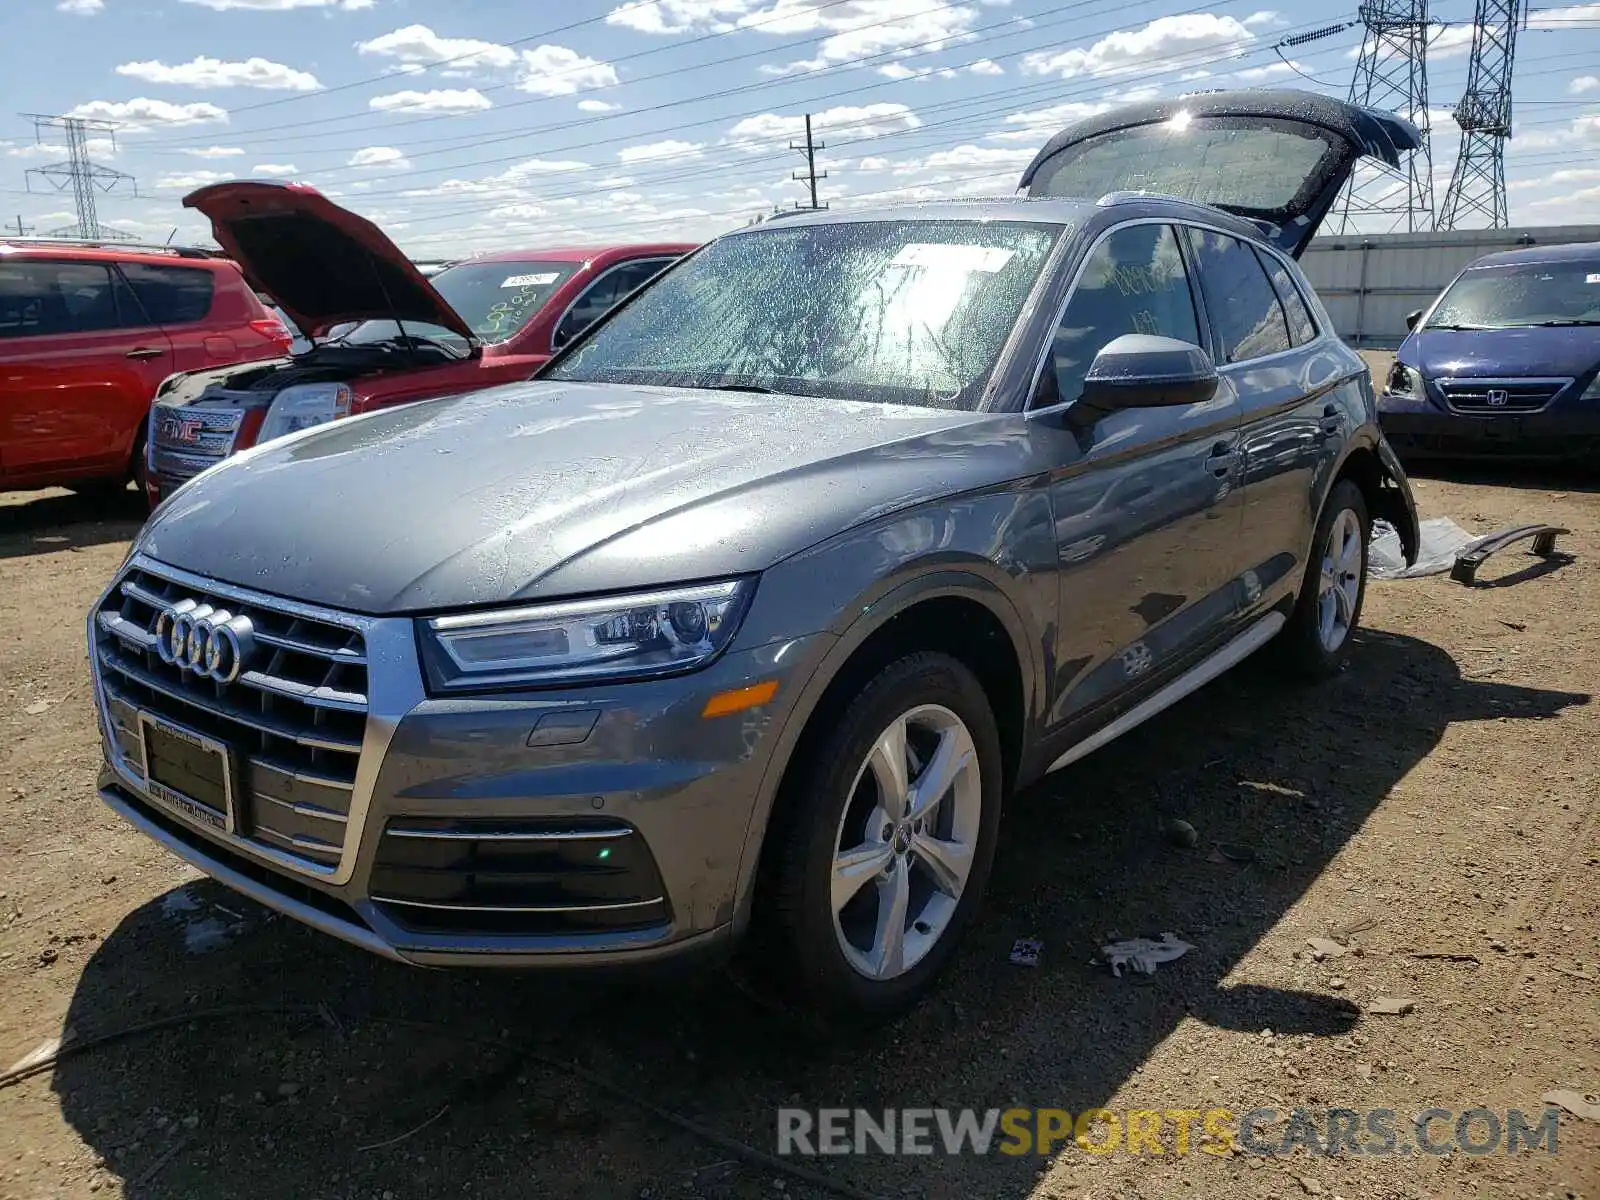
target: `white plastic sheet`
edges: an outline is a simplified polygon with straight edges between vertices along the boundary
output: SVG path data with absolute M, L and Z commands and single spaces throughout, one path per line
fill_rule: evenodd
M 1449 572 L 1460 552 L 1472 549 L 1492 535 L 1474 536 L 1448 517 L 1423 520 L 1420 524 L 1420 545 L 1417 562 L 1407 567 L 1397 531 L 1386 522 L 1375 522 L 1369 549 L 1369 574 L 1377 579 L 1408 579 Z

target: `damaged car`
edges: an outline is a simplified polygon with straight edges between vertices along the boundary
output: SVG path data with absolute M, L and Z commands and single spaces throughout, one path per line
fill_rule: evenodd
M 1028 167 L 1021 197 L 803 213 L 723 235 L 621 302 L 528 382 L 374 412 L 261 444 L 191 481 L 156 511 L 87 621 L 105 757 L 99 795 L 119 816 L 217 880 L 326 933 L 402 963 L 574 970 L 687 961 L 751 944 L 798 995 L 831 1012 L 889 1014 L 925 995 L 973 922 L 990 871 L 1006 795 L 1110 743 L 1261 649 L 1311 680 L 1354 666 L 1372 519 L 1383 517 L 1415 557 L 1418 520 L 1404 473 L 1380 432 L 1368 369 L 1340 340 L 1295 260 L 1359 157 L 1395 161 L 1419 139 L 1407 121 L 1312 95 L 1268 91 L 1215 94 L 1122 109 L 1063 132 Z
M 172 376 L 160 386 L 149 416 L 147 489 L 151 503 L 230 454 L 294 431 L 376 409 L 525 379 L 617 301 L 694 247 L 675 243 L 502 252 L 448 264 L 413 265 L 380 229 L 306 185 L 242 181 L 212 185 L 188 195 L 183 203 L 210 218 L 216 240 L 309 342 L 296 354 L 238 369 L 222 368 Z

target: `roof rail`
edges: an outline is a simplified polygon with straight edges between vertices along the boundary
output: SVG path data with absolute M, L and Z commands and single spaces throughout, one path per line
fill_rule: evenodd
M 177 257 L 210 259 L 227 257 L 224 251 L 193 246 L 151 243 L 113 239 L 91 239 L 67 237 L 9 236 L 0 234 L 0 245 L 4 245 L 100 249 L 117 249 L 148 253 L 153 252 L 166 253 Z

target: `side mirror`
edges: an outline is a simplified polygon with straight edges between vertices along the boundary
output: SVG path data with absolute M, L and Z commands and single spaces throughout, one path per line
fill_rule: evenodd
M 1081 397 L 1067 412 L 1085 409 L 1076 423 L 1096 420 L 1108 413 L 1131 408 L 1186 406 L 1207 402 L 1215 395 L 1220 378 L 1208 354 L 1199 346 L 1166 337 L 1128 333 L 1113 340 L 1097 354 L 1085 375 Z
M 1408 330 L 1415 330 L 1423 315 L 1423 310 L 1418 309 L 1408 313 L 1405 318 L 1405 323 Z

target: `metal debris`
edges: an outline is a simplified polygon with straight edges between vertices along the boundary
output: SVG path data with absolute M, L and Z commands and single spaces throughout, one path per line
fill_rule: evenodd
M 1042 940 L 1035 938 L 1019 938 L 1014 943 L 1010 953 L 1009 960 L 1013 965 L 1035 967 L 1039 965 L 1043 947 Z
M 1582 1093 L 1569 1089 L 1557 1089 L 1546 1093 L 1540 1098 L 1544 1103 L 1554 1105 L 1574 1115 L 1589 1121 L 1600 1122 L 1600 1095 Z
M 1367 1005 L 1367 1012 L 1378 1015 L 1405 1015 L 1413 1011 L 1416 1006 L 1416 1001 L 1410 998 L 1377 997 Z
M 1158 964 L 1176 960 L 1195 947 L 1178 939 L 1171 933 L 1163 933 L 1159 941 L 1143 938 L 1123 939 L 1101 947 L 1101 952 L 1111 968 L 1113 975 L 1120 978 L 1124 965 L 1139 974 L 1154 975 Z

